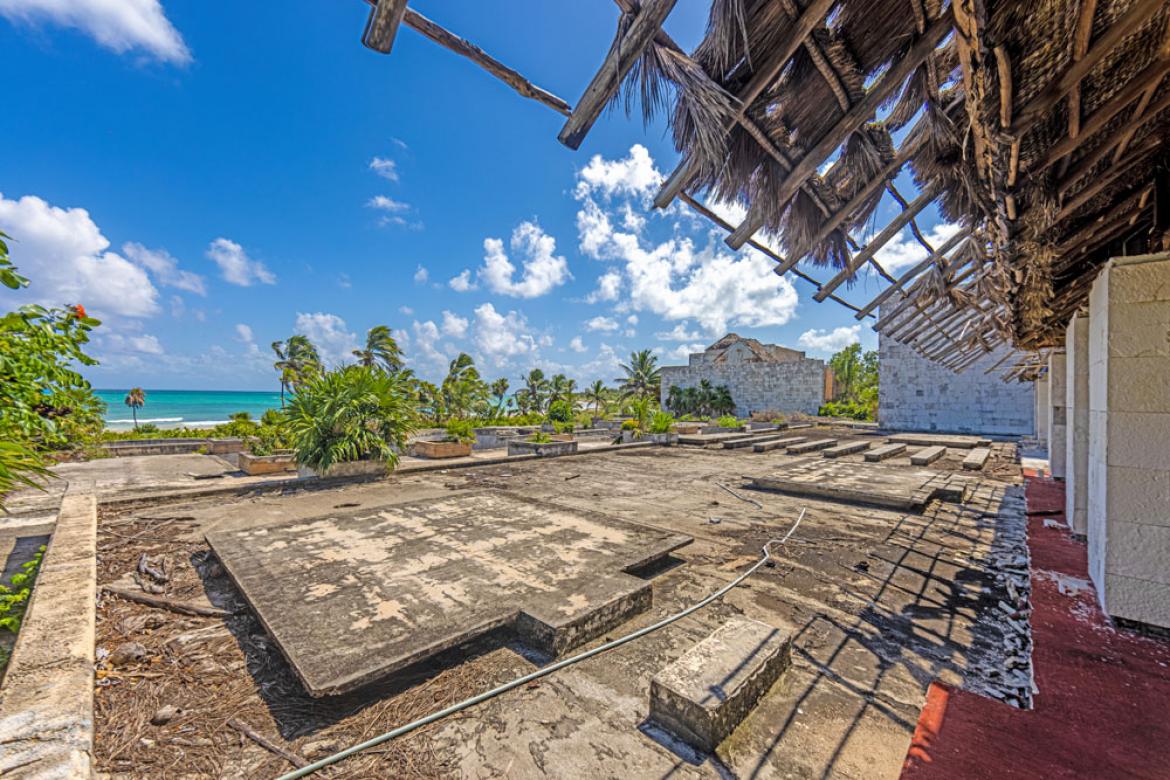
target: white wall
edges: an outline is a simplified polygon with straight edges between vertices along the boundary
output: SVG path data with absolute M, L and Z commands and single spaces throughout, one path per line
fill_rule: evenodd
M 1084 315 L 1076 315 L 1070 321 L 1066 329 L 1065 361 L 1066 365 L 1066 409 L 1067 417 L 1065 466 L 1066 470 L 1066 519 L 1072 532 L 1080 537 L 1087 534 L 1088 455 L 1089 445 L 1089 318 Z

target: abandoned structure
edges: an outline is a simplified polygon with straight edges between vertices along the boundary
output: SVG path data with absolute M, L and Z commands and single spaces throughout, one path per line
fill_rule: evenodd
M 702 352 L 690 354 L 687 366 L 665 366 L 661 368 L 661 392 L 664 405 L 671 386 L 682 389 L 698 386 L 704 379 L 715 387 L 726 385 L 735 403 L 735 413 L 744 416 L 756 411 L 798 412 L 815 415 L 831 389 L 831 373 L 822 360 L 810 359 L 802 352 L 729 333 Z

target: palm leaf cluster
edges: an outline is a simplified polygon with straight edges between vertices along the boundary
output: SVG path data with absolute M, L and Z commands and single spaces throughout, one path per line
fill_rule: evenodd
M 673 385 L 667 390 L 666 407 L 679 414 L 703 416 L 715 416 L 732 413 L 737 406 L 727 385 L 713 386 L 709 380 L 703 378 L 698 385 L 684 388 Z

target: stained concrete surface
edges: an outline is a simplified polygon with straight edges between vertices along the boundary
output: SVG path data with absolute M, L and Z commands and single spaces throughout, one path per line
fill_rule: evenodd
M 313 695 L 340 694 L 511 623 L 525 640 L 543 652 L 556 654 L 590 639 L 650 605 L 650 583 L 626 573 L 654 562 L 692 541 L 689 537 L 651 529 L 597 514 L 494 492 L 473 492 L 277 524 L 211 531 L 206 539 Z
M 790 461 L 773 472 L 747 474 L 744 478 L 750 487 L 827 500 L 850 502 L 907 510 L 920 509 L 933 499 L 961 500 L 966 484 L 961 477 L 949 476 L 930 469 L 900 467 L 862 461 L 827 461 L 813 457 Z

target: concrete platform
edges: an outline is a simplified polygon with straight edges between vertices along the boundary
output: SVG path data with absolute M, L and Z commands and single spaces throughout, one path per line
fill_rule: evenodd
M 972 449 L 976 447 L 987 446 L 991 444 L 991 440 L 976 436 L 923 433 L 905 433 L 888 436 L 888 441 L 895 443 L 905 443 L 909 445 L 924 446 L 940 446 L 961 449 Z
M 962 462 L 963 469 L 968 470 L 982 470 L 990 456 L 991 452 L 990 448 L 975 448 L 967 455 Z
M 870 462 L 880 462 L 897 456 L 905 453 L 907 449 L 907 445 L 903 443 L 892 443 L 877 448 L 866 453 L 864 457 L 865 461 Z
M 755 707 L 758 701 L 779 678 L 791 663 L 792 632 L 743 617 L 733 617 L 651 679 L 649 720 L 705 753 L 711 752 L 730 735 Z
M 838 440 L 834 439 L 823 439 L 821 440 L 815 440 L 790 446 L 786 450 L 787 454 L 793 455 L 804 454 L 829 448 L 838 444 Z
M 727 440 L 722 443 L 723 449 L 734 449 L 750 447 L 757 443 L 761 443 L 779 440 L 787 437 L 786 432 L 776 432 L 774 428 L 771 432 L 759 431 L 736 438 Z
M 947 448 L 943 446 L 930 446 L 920 449 L 910 456 L 911 464 L 921 466 L 930 464 L 942 458 L 946 453 Z
M 306 519 L 209 531 L 205 538 L 313 697 L 346 692 L 501 627 L 513 627 L 533 648 L 553 655 L 581 644 L 651 606 L 650 583 L 626 573 L 660 559 L 693 541 L 689 536 L 664 532 L 598 514 L 495 491 L 471 492 Z
M 823 450 L 822 456 L 830 459 L 858 453 L 869 449 L 871 443 L 867 441 L 854 441 L 840 444 Z
M 760 453 L 776 449 L 784 448 L 807 441 L 807 437 L 798 436 L 796 437 L 787 437 L 753 444 L 753 452 Z
M 932 499 L 963 501 L 968 489 L 968 478 L 924 469 L 908 469 L 879 464 L 865 464 L 827 461 L 820 459 L 809 459 L 771 475 L 745 476 L 749 487 L 795 495 L 879 506 L 902 510 L 920 510 Z

